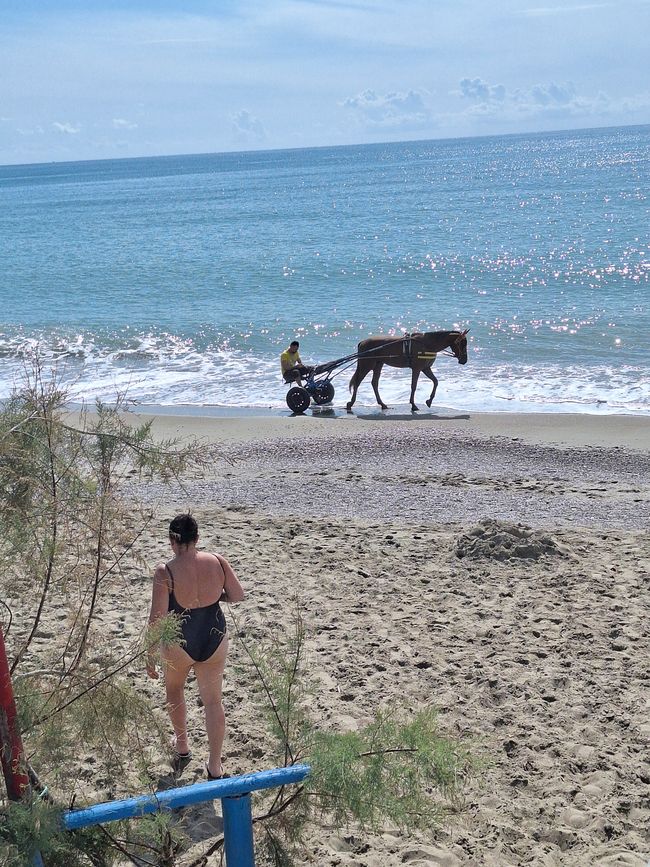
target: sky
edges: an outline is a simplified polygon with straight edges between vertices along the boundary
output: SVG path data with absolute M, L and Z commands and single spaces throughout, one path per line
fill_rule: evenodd
M 281 0 L 113 0 L 0 0 L 0 164 L 287 148 L 472 136 L 650 123 L 650 0 L 587 2 L 576 0 Z

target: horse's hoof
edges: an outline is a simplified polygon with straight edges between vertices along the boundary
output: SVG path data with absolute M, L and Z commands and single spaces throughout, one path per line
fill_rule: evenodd
M 388 410 L 389 408 L 388 406 L 384 404 L 380 404 L 381 411 L 382 410 Z
M 346 411 L 351 414 L 352 412 L 352 406 L 351 404 L 347 404 L 346 407 Z
M 412 406 L 411 410 L 414 414 L 414 412 L 419 412 L 419 408 L 417 406 L 413 405 Z
M 427 406 L 430 408 L 432 403 L 432 401 L 428 399 L 426 401 Z

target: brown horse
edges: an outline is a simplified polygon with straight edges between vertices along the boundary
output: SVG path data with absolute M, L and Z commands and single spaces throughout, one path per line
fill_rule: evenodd
M 469 329 L 462 331 L 445 331 L 407 334 L 402 337 L 389 338 L 378 336 L 368 338 L 358 343 L 357 367 L 350 381 L 351 398 L 346 407 L 350 413 L 355 402 L 358 388 L 369 372 L 373 370 L 372 385 L 378 403 L 382 409 L 387 409 L 378 392 L 378 383 L 384 364 L 400 368 L 410 367 L 412 371 L 410 402 L 413 413 L 419 410 L 414 401 L 415 393 L 420 373 L 422 373 L 434 383 L 430 398 L 425 402 L 430 407 L 438 385 L 438 381 L 430 369 L 438 352 L 449 349 L 460 364 L 467 364 L 467 334 Z

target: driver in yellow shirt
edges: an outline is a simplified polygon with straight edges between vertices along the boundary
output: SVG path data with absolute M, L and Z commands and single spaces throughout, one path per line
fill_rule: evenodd
M 299 341 L 293 340 L 285 351 L 281 353 L 280 359 L 282 375 L 286 383 L 296 383 L 302 386 L 302 377 L 307 375 L 311 372 L 312 368 L 303 365 L 302 361 L 299 354 Z

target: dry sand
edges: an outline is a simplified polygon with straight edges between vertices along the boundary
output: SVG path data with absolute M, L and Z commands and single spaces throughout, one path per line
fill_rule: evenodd
M 240 628 L 257 638 L 271 635 L 298 603 L 306 625 L 309 666 L 318 686 L 312 710 L 320 726 L 344 732 L 366 723 L 378 707 L 395 704 L 408 709 L 436 706 L 443 731 L 464 738 L 485 765 L 467 786 L 464 807 L 433 835 L 361 834 L 355 829 L 314 829 L 304 862 L 329 867 L 396 867 L 400 865 L 623 865 L 645 867 L 650 861 L 650 691 L 648 624 L 650 620 L 650 419 L 623 417 L 484 415 L 471 417 L 449 413 L 420 418 L 340 415 L 329 418 L 159 416 L 153 424 L 158 436 L 198 436 L 220 447 L 211 471 L 191 474 L 183 485 L 134 484 L 132 495 L 153 505 L 156 517 L 150 536 L 138 545 L 150 569 L 132 568 L 129 591 L 103 611 L 112 641 L 127 643 L 140 636 L 147 616 L 152 567 L 168 557 L 166 522 L 178 511 L 191 508 L 199 520 L 202 546 L 225 553 L 237 571 L 249 596 L 234 612 Z M 272 767 L 271 744 L 236 665 L 243 652 L 232 628 L 232 652 L 225 685 L 227 770 L 231 773 Z M 202 712 L 192 683 L 188 694 L 195 759 L 183 776 L 184 783 L 200 778 L 206 751 Z M 187 812 L 185 820 L 196 854 L 221 825 L 213 805 Z M 134 682 L 163 705 L 163 687 L 134 670 Z
M 156 505 L 160 535 L 144 549 L 152 564 L 166 555 L 164 524 L 175 511 L 191 507 L 200 522 L 203 545 L 228 555 L 250 595 L 236 612 L 240 626 L 264 637 L 289 615 L 296 597 L 307 626 L 309 663 L 319 686 L 313 709 L 321 725 L 344 731 L 366 723 L 378 706 L 394 703 L 414 710 L 431 703 L 439 709 L 442 729 L 466 739 L 487 764 L 467 788 L 465 808 L 434 835 L 403 836 L 395 832 L 365 837 L 353 828 L 315 831 L 304 862 L 322 865 L 624 865 L 645 867 L 650 860 L 649 582 L 650 419 L 504 415 L 463 418 L 385 419 L 369 417 L 233 419 L 159 418 L 155 424 L 160 435 L 191 433 L 219 443 L 223 458 L 211 473 L 188 481 L 185 490 L 146 485 L 137 492 Z M 268 744 L 233 665 L 227 679 L 225 699 L 229 729 L 225 751 L 230 772 L 269 767 Z M 191 711 L 197 757 L 203 751 L 201 710 Z M 199 758 L 185 776 L 188 782 L 200 773 Z

